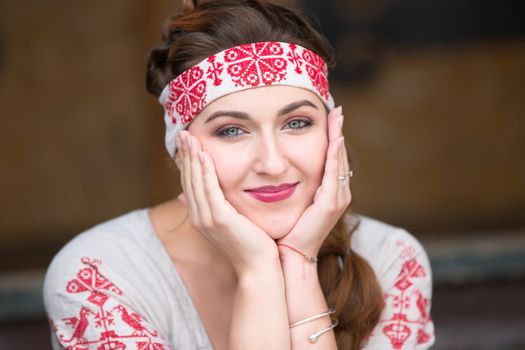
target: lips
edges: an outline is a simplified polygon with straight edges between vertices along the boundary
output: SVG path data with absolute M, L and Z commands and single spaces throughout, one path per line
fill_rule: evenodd
M 268 186 L 263 186 L 247 190 L 244 191 L 256 199 L 263 202 L 270 202 L 281 201 L 286 199 L 290 197 L 294 192 L 299 182 L 295 183 L 286 183 L 275 186 L 272 185 Z

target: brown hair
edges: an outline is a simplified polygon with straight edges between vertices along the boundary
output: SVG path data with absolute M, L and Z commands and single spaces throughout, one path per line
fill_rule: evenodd
M 162 46 L 151 50 L 148 63 L 147 76 L 147 91 L 158 97 L 167 83 L 185 70 L 211 55 L 231 47 L 254 42 L 269 41 L 293 42 L 315 52 L 325 60 L 330 70 L 335 64 L 334 56 L 328 43 L 308 22 L 303 16 L 287 8 L 257 0 L 183 1 L 185 13 L 169 17 L 164 28 Z M 318 271 L 322 289 L 329 305 L 335 307 L 337 311 L 335 315 L 341 323 L 334 329 L 339 349 L 357 349 L 371 332 L 378 321 L 383 307 L 382 293 L 374 272 L 364 259 L 350 249 L 351 234 L 358 226 L 358 221 L 351 227 L 341 218 L 324 242 L 319 255 Z M 341 259 L 343 268 L 339 267 Z

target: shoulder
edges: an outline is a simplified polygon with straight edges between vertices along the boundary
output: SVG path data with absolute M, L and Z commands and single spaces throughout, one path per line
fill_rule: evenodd
M 133 211 L 95 226 L 77 235 L 62 248 L 54 257 L 48 269 L 48 275 L 55 272 L 59 272 L 75 261 L 80 261 L 79 257 L 89 256 L 93 259 L 102 260 L 117 260 L 122 257 L 126 250 L 132 250 L 137 248 L 140 244 L 140 236 L 145 234 L 144 230 L 147 226 L 145 221 L 147 214 L 144 209 Z
M 353 249 L 360 250 L 364 252 L 373 251 L 377 251 L 378 248 L 383 248 L 390 247 L 393 243 L 397 246 L 396 242 L 404 242 L 413 246 L 420 251 L 423 251 L 423 248 L 416 238 L 406 230 L 380 221 L 366 216 L 358 215 L 350 215 L 347 220 L 351 226 L 358 225 L 353 234 L 351 242 Z
M 417 259 L 425 270 L 425 274 L 431 275 L 429 260 L 425 250 L 421 244 L 414 236 L 404 229 L 390 225 L 381 221 L 364 216 L 357 215 L 353 215 L 347 218 L 351 225 L 359 224 L 352 235 L 351 241 L 352 249 L 367 260 L 376 273 L 377 276 L 384 288 L 392 285 L 395 281 L 401 268 L 406 261 L 413 259 Z
M 144 242 L 141 242 L 141 235 L 147 237 L 144 231 L 145 225 L 144 220 L 147 216 L 146 210 L 136 210 L 95 226 L 77 235 L 58 252 L 52 260 L 47 270 L 44 282 L 44 300 L 46 308 L 57 301 L 57 296 L 70 291 L 71 288 L 76 288 L 81 285 L 75 281 L 84 277 L 98 278 L 102 275 L 122 283 L 119 279 L 128 280 L 141 269 L 135 269 L 138 265 L 139 257 L 144 254 Z
M 151 315 L 157 314 L 149 308 L 143 294 L 156 292 L 151 288 L 145 289 L 155 274 L 152 265 L 153 260 L 148 260 L 148 248 L 144 249 L 147 239 L 147 211 L 137 210 L 98 225 L 80 234 L 63 247 L 50 264 L 45 278 L 43 291 L 44 305 L 52 327 L 52 340 L 54 348 L 72 348 L 87 343 L 99 344 L 107 336 L 119 335 L 128 332 L 134 336 L 117 339 L 134 349 L 135 344 L 146 341 L 159 345 L 158 349 L 164 349 L 164 339 L 159 331 L 167 328 L 161 321 Z M 162 295 L 154 295 L 162 300 Z
M 79 234 L 66 244 L 53 258 L 47 270 L 43 287 L 44 305 L 47 310 L 53 310 L 57 303 L 72 297 L 81 292 L 87 292 L 93 288 L 107 287 L 107 293 L 112 293 L 123 288 L 132 289 L 132 283 L 136 283 L 147 275 L 144 271 L 148 265 L 145 260 L 155 254 L 149 253 L 148 231 L 146 210 L 142 209 L 128 213 L 95 226 Z M 98 279 L 106 283 L 105 287 L 97 281 L 92 283 L 93 279 Z

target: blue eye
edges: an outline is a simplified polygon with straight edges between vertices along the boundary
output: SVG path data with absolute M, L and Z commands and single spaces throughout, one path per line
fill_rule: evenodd
M 295 119 L 290 121 L 286 124 L 285 129 L 288 128 L 294 130 L 299 130 L 312 125 L 312 121 L 308 120 L 300 119 Z
M 229 125 L 220 129 L 216 132 L 216 135 L 220 137 L 234 138 L 244 133 L 244 131 L 238 127 L 233 125 Z

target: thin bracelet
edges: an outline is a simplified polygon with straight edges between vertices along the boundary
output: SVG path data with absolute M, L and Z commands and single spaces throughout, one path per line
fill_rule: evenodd
M 283 246 L 288 248 L 298 253 L 304 257 L 305 261 L 312 263 L 314 263 L 318 261 L 318 258 L 316 257 L 308 257 L 307 255 L 295 248 L 286 244 L 281 243 L 277 243 L 278 246 Z
M 290 325 L 289 328 L 293 328 L 293 327 L 301 325 L 323 317 L 327 315 L 329 315 L 335 313 L 335 308 L 329 308 L 327 311 L 317 315 L 312 316 L 303 320 L 296 322 Z
M 333 319 L 333 324 L 328 327 L 315 333 L 310 334 L 308 338 L 309 342 L 311 343 L 315 343 L 321 335 L 331 330 L 337 326 L 339 322 L 338 319 Z

